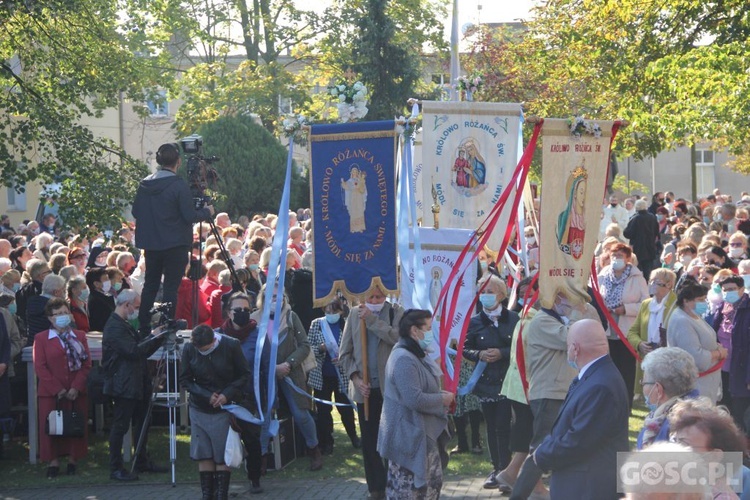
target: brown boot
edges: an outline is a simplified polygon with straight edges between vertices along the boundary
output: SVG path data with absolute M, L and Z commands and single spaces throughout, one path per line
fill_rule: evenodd
M 323 460 L 321 451 L 319 446 L 315 446 L 314 448 L 308 448 L 308 455 L 310 458 L 310 464 L 309 471 L 316 471 L 321 469 L 323 465 Z

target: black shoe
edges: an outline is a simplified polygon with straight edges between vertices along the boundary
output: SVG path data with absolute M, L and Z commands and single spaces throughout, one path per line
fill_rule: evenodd
M 136 472 L 141 473 L 165 473 L 169 471 L 168 467 L 158 465 L 151 461 L 146 462 L 148 463 L 142 464 L 136 464 L 136 469 L 135 467 Z
M 110 479 L 125 482 L 135 481 L 139 479 L 137 474 L 131 474 L 124 469 L 120 469 L 115 471 L 111 472 Z
M 361 439 L 357 436 L 350 440 L 354 449 L 360 449 L 361 447 Z
M 333 453 L 333 448 L 334 450 L 333 444 L 329 444 L 321 447 L 321 453 L 324 455 L 332 455 Z
M 250 492 L 252 494 L 259 494 L 263 492 L 264 490 L 261 486 L 259 481 L 251 481 L 251 485 Z
M 46 476 L 49 479 L 53 479 L 57 478 L 59 471 L 59 466 L 48 466 Z
M 77 475 L 76 474 L 76 468 L 77 470 L 76 464 L 71 464 L 70 462 L 67 466 L 66 474 L 69 476 Z
M 497 489 L 498 487 L 499 486 L 495 477 L 496 473 L 496 471 L 492 471 L 489 475 L 484 483 L 483 488 L 486 489 Z

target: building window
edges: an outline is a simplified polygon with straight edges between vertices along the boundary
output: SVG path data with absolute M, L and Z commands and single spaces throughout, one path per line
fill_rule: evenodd
M 164 117 L 169 115 L 169 107 L 168 102 L 166 96 L 166 90 L 158 90 L 154 98 L 147 101 L 147 105 L 149 109 L 151 116 L 156 117 Z
M 8 211 L 26 211 L 26 198 L 25 185 L 23 187 L 25 191 L 20 193 L 16 191 L 14 187 L 8 187 L 7 190 L 8 207 Z
M 702 148 L 695 148 L 696 177 L 696 187 L 699 195 L 707 195 L 712 193 L 715 187 L 715 156 L 713 150 Z

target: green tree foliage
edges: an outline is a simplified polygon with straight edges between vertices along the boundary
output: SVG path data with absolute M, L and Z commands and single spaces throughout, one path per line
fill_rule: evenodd
M 250 116 L 222 116 L 200 127 L 198 133 L 204 137 L 204 155 L 219 155 L 221 160 L 213 165 L 220 177 L 215 190 L 223 195 L 217 204 L 217 210 L 226 211 L 233 219 L 256 212 L 277 212 L 282 195 L 288 151 L 268 130 L 254 122 Z M 291 207 L 309 206 L 309 193 L 306 179 L 301 178 L 295 166 L 293 167 L 292 190 L 290 202 Z
M 0 24 L 4 32 L 0 40 L 0 183 L 21 189 L 26 183 L 36 181 L 47 183 L 62 180 L 63 190 L 59 198 L 61 212 L 66 221 L 77 224 L 118 225 L 123 209 L 132 198 L 136 182 L 145 172 L 145 166 L 128 157 L 113 141 L 95 136 L 81 124 L 86 117 L 100 117 L 105 109 L 116 107 L 125 99 L 144 100 L 144 90 L 156 87 L 163 78 L 160 56 L 146 57 L 163 39 L 137 16 L 131 18 L 128 3 L 106 0 L 53 0 L 45 2 L 0 2 Z
M 636 193 L 641 195 L 650 193 L 650 189 L 645 185 L 633 180 L 628 181 L 627 177 L 621 174 L 617 174 L 612 185 L 612 189 L 615 191 L 621 191 L 627 194 Z
M 251 61 L 244 61 L 235 69 L 228 68 L 226 63 L 201 63 L 187 70 L 182 80 L 182 97 L 184 101 L 176 116 L 177 127 L 180 134 L 189 134 L 202 125 L 215 120 L 221 116 L 232 116 L 254 114 L 259 116 L 264 126 L 270 131 L 275 131 L 279 117 L 279 96 L 290 99 L 294 102 L 297 109 L 304 109 L 309 101 L 309 88 L 302 76 L 294 75 L 277 63 L 258 65 Z
M 396 114 L 403 114 L 407 99 L 414 96 L 416 83 L 420 77 L 419 52 L 413 50 L 414 45 L 408 41 L 400 41 L 396 36 L 396 23 L 385 13 L 389 0 L 366 0 L 366 11 L 359 20 L 354 52 L 355 63 L 354 68 L 361 76 L 362 81 L 371 89 L 368 118 L 374 120 L 391 118 Z
M 616 2 L 569 0 L 549 0 L 535 11 L 535 19 L 528 24 L 529 33 L 516 49 L 516 66 L 524 65 L 542 83 L 537 96 L 528 102 L 529 112 L 547 116 L 568 116 L 575 113 L 595 118 L 623 118 L 630 121 L 631 126 L 618 136 L 618 146 L 622 153 L 633 153 L 639 159 L 668 149 L 701 141 L 713 141 L 717 147 L 726 147 L 738 158 L 734 166 L 741 171 L 750 172 L 750 129 L 746 124 L 750 109 L 750 60 L 747 56 L 750 21 L 745 0 L 668 0 L 660 2 Z

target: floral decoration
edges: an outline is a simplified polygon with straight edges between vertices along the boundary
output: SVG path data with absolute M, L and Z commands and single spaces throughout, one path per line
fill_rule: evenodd
M 368 111 L 367 102 L 368 90 L 366 86 L 359 81 L 352 83 L 345 81 L 339 83 L 328 87 L 329 94 L 336 103 L 340 121 L 344 123 L 364 118 Z
M 576 137 L 580 137 L 585 134 L 594 136 L 595 137 L 601 137 L 602 131 L 598 123 L 593 121 L 585 120 L 582 116 L 578 116 L 567 119 L 571 135 Z

